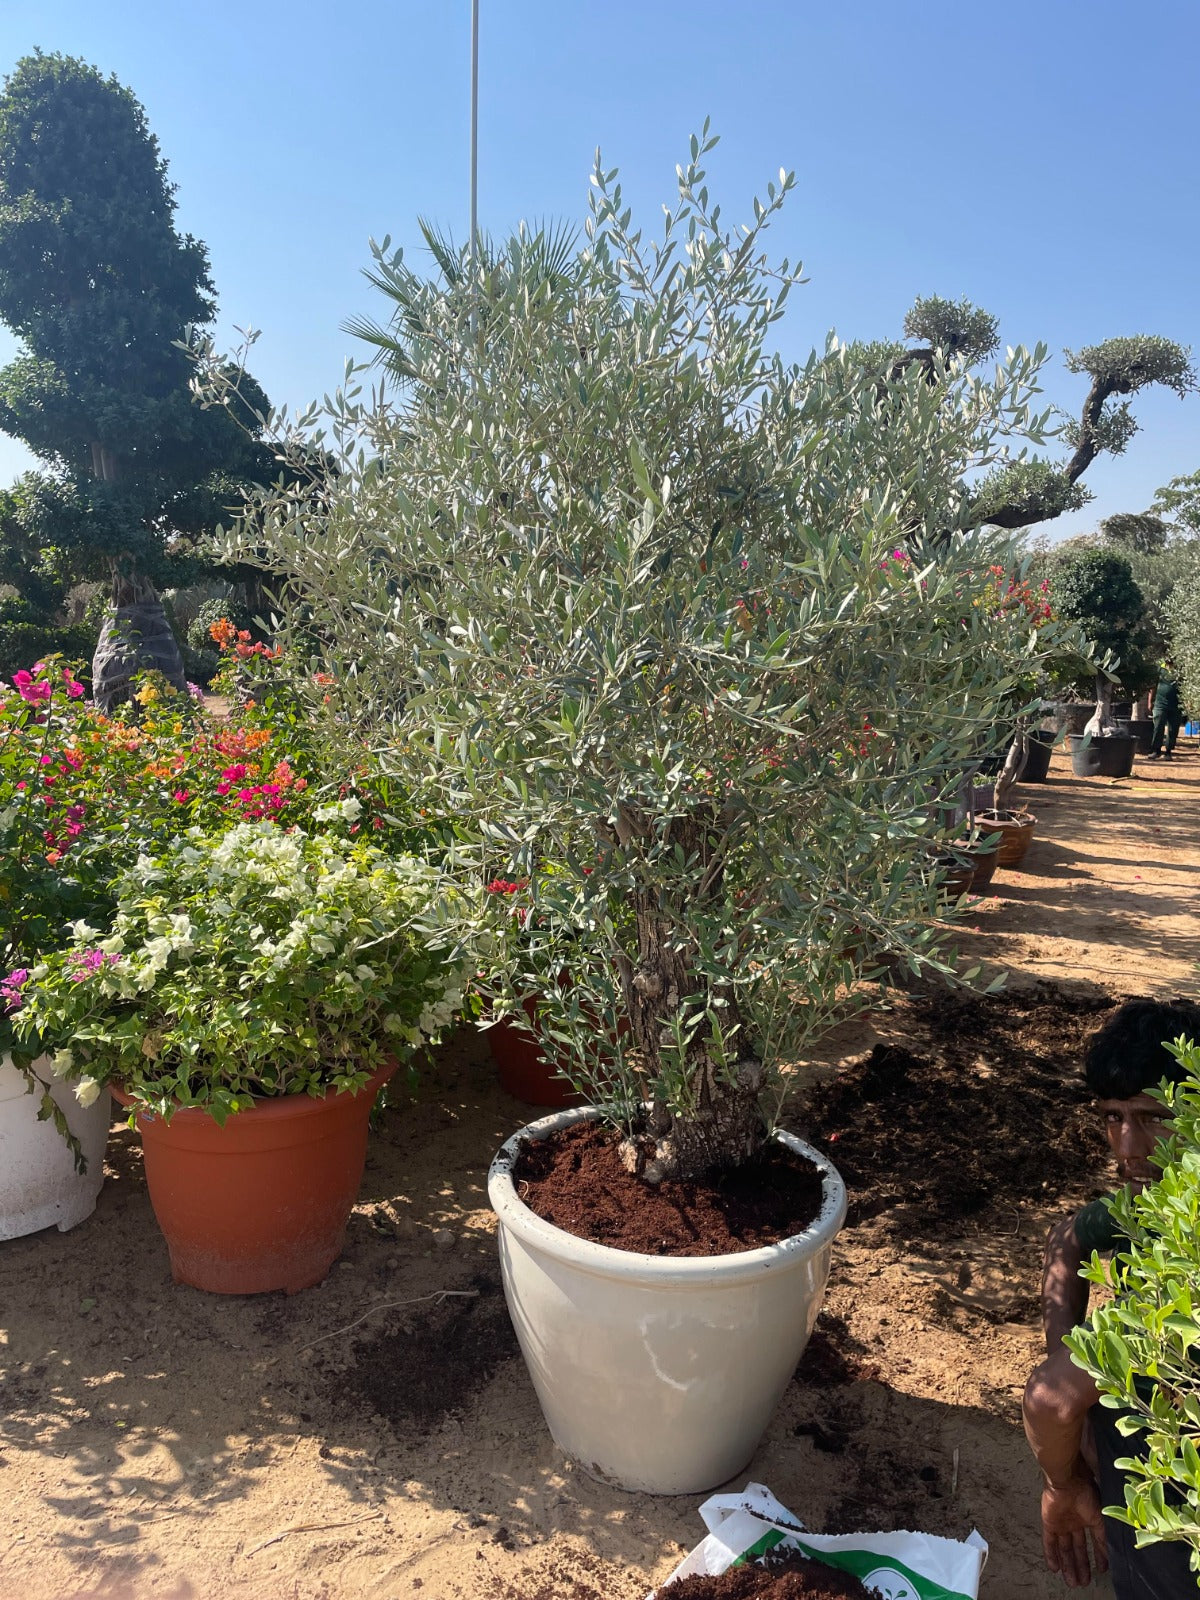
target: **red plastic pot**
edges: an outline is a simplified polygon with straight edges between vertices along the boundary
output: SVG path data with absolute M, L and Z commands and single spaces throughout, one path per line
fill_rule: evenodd
M 378 1091 L 395 1070 L 395 1062 L 383 1066 L 357 1094 L 333 1093 L 319 1099 L 305 1094 L 258 1100 L 220 1125 L 204 1110 L 178 1109 L 169 1122 L 138 1109 L 136 1123 L 142 1138 L 146 1178 L 155 1217 L 167 1243 L 173 1280 L 214 1293 L 245 1294 L 284 1290 L 291 1294 L 321 1282 L 343 1249 L 347 1221 L 360 1186 L 365 1160 L 369 1116 Z M 113 1086 L 113 1098 L 126 1107 L 134 1105 L 127 1094 Z

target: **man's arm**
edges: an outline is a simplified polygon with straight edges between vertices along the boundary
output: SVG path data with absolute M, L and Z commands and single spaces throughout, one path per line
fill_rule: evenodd
M 1047 1355 L 1054 1357 L 1065 1353 L 1062 1341 L 1086 1316 L 1088 1300 L 1088 1283 L 1079 1276 L 1085 1253 L 1077 1239 L 1074 1217 L 1068 1217 L 1050 1229 L 1045 1250 L 1041 1299 L 1042 1319 Z
M 1042 1313 L 1047 1359 L 1033 1372 L 1024 1392 L 1023 1413 L 1026 1436 L 1044 1477 L 1041 1505 L 1044 1555 L 1051 1571 L 1061 1573 L 1069 1588 L 1082 1587 L 1090 1582 L 1093 1562 L 1098 1573 L 1107 1570 L 1107 1553 L 1099 1493 L 1081 1451 L 1087 1415 L 1099 1396 L 1094 1381 L 1073 1363 L 1061 1339 L 1087 1315 L 1088 1285 L 1078 1274 L 1084 1255 L 1071 1217 L 1053 1227 L 1047 1239 L 1042 1286 Z M 1088 1535 L 1090 1531 L 1093 1554 L 1089 1560 Z
M 1044 1477 L 1041 1510 L 1044 1555 L 1051 1571 L 1061 1573 L 1069 1588 L 1086 1586 L 1091 1580 L 1087 1535 L 1091 1534 L 1095 1570 L 1102 1573 L 1107 1570 L 1107 1552 L 1100 1497 L 1094 1479 L 1080 1452 L 1087 1415 L 1099 1396 L 1094 1381 L 1072 1362 L 1065 1346 L 1035 1369 L 1026 1387 L 1022 1406 L 1026 1436 Z

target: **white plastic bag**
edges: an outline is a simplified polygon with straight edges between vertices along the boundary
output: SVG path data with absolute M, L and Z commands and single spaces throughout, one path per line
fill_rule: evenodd
M 977 1600 L 981 1572 L 987 1556 L 987 1544 L 976 1531 L 962 1542 L 916 1532 L 867 1533 L 831 1536 L 811 1535 L 763 1484 L 749 1483 L 741 1494 L 711 1496 L 699 1509 L 709 1532 L 665 1581 L 695 1575 L 719 1575 L 735 1564 L 746 1563 L 776 1549 L 793 1548 L 855 1575 L 885 1600 Z M 662 1595 L 662 1587 L 647 1599 Z

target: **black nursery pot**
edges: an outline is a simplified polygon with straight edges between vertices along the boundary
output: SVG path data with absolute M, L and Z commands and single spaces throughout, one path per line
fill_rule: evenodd
M 1082 735 L 1071 735 L 1069 739 L 1073 774 L 1080 777 L 1099 776 L 1118 778 L 1129 776 L 1132 771 L 1136 742 L 1130 735 L 1114 735 L 1088 738 Z
M 1043 782 L 1047 779 L 1055 734 L 1049 732 L 1035 731 L 1027 736 L 1026 747 L 1026 763 L 1018 781 L 1022 783 Z

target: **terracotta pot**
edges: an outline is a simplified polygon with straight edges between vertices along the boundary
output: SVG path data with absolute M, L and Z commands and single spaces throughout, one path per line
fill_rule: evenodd
M 305 1094 L 260 1099 L 219 1126 L 206 1110 L 178 1109 L 169 1122 L 138 1109 L 136 1122 L 143 1144 L 146 1179 L 155 1217 L 167 1243 L 173 1280 L 215 1293 L 248 1294 L 282 1289 L 291 1294 L 322 1281 L 343 1249 L 346 1224 L 360 1185 L 365 1159 L 369 1116 L 378 1091 L 396 1069 L 394 1062 L 381 1067 L 358 1094 L 334 1093 L 318 1099 Z M 122 1090 L 113 1086 L 114 1099 L 128 1108 L 134 1104 Z
M 1010 868 L 1019 864 L 1026 854 L 1034 836 L 1036 818 L 1029 812 L 985 812 L 977 815 L 976 821 L 984 836 L 995 833 L 1000 835 L 995 864 L 997 868 Z
M 532 1106 L 558 1109 L 581 1104 L 581 1097 L 574 1092 L 569 1081 L 559 1074 L 557 1061 L 543 1056 L 537 1037 L 506 1016 L 495 1022 L 486 1030 L 489 1045 L 501 1086 L 506 1092 Z M 534 1001 L 526 999 L 524 1008 L 532 1024 L 535 1014 Z
M 822 1210 L 806 1232 L 756 1250 L 705 1257 L 661 1257 L 619 1250 L 571 1235 L 536 1216 L 519 1198 L 511 1173 L 522 1140 L 539 1138 L 599 1112 L 588 1107 L 547 1117 L 515 1133 L 499 1151 L 489 1172 L 488 1197 L 497 1215 L 500 1257 L 507 1305 L 547 1423 L 555 1442 L 589 1474 L 621 1488 L 656 1494 L 693 1494 L 727 1481 L 747 1464 L 795 1370 L 822 1302 L 834 1237 L 844 1221 L 847 1201 L 842 1179 L 824 1156 L 786 1133 L 775 1136 L 820 1167 L 823 1179 Z
M 949 850 L 937 857 L 935 863 L 945 874 L 940 891 L 944 897 L 953 900 L 967 893 L 979 894 L 991 880 L 998 864 L 996 847 L 986 848 L 979 842 L 972 844 L 959 840 Z

